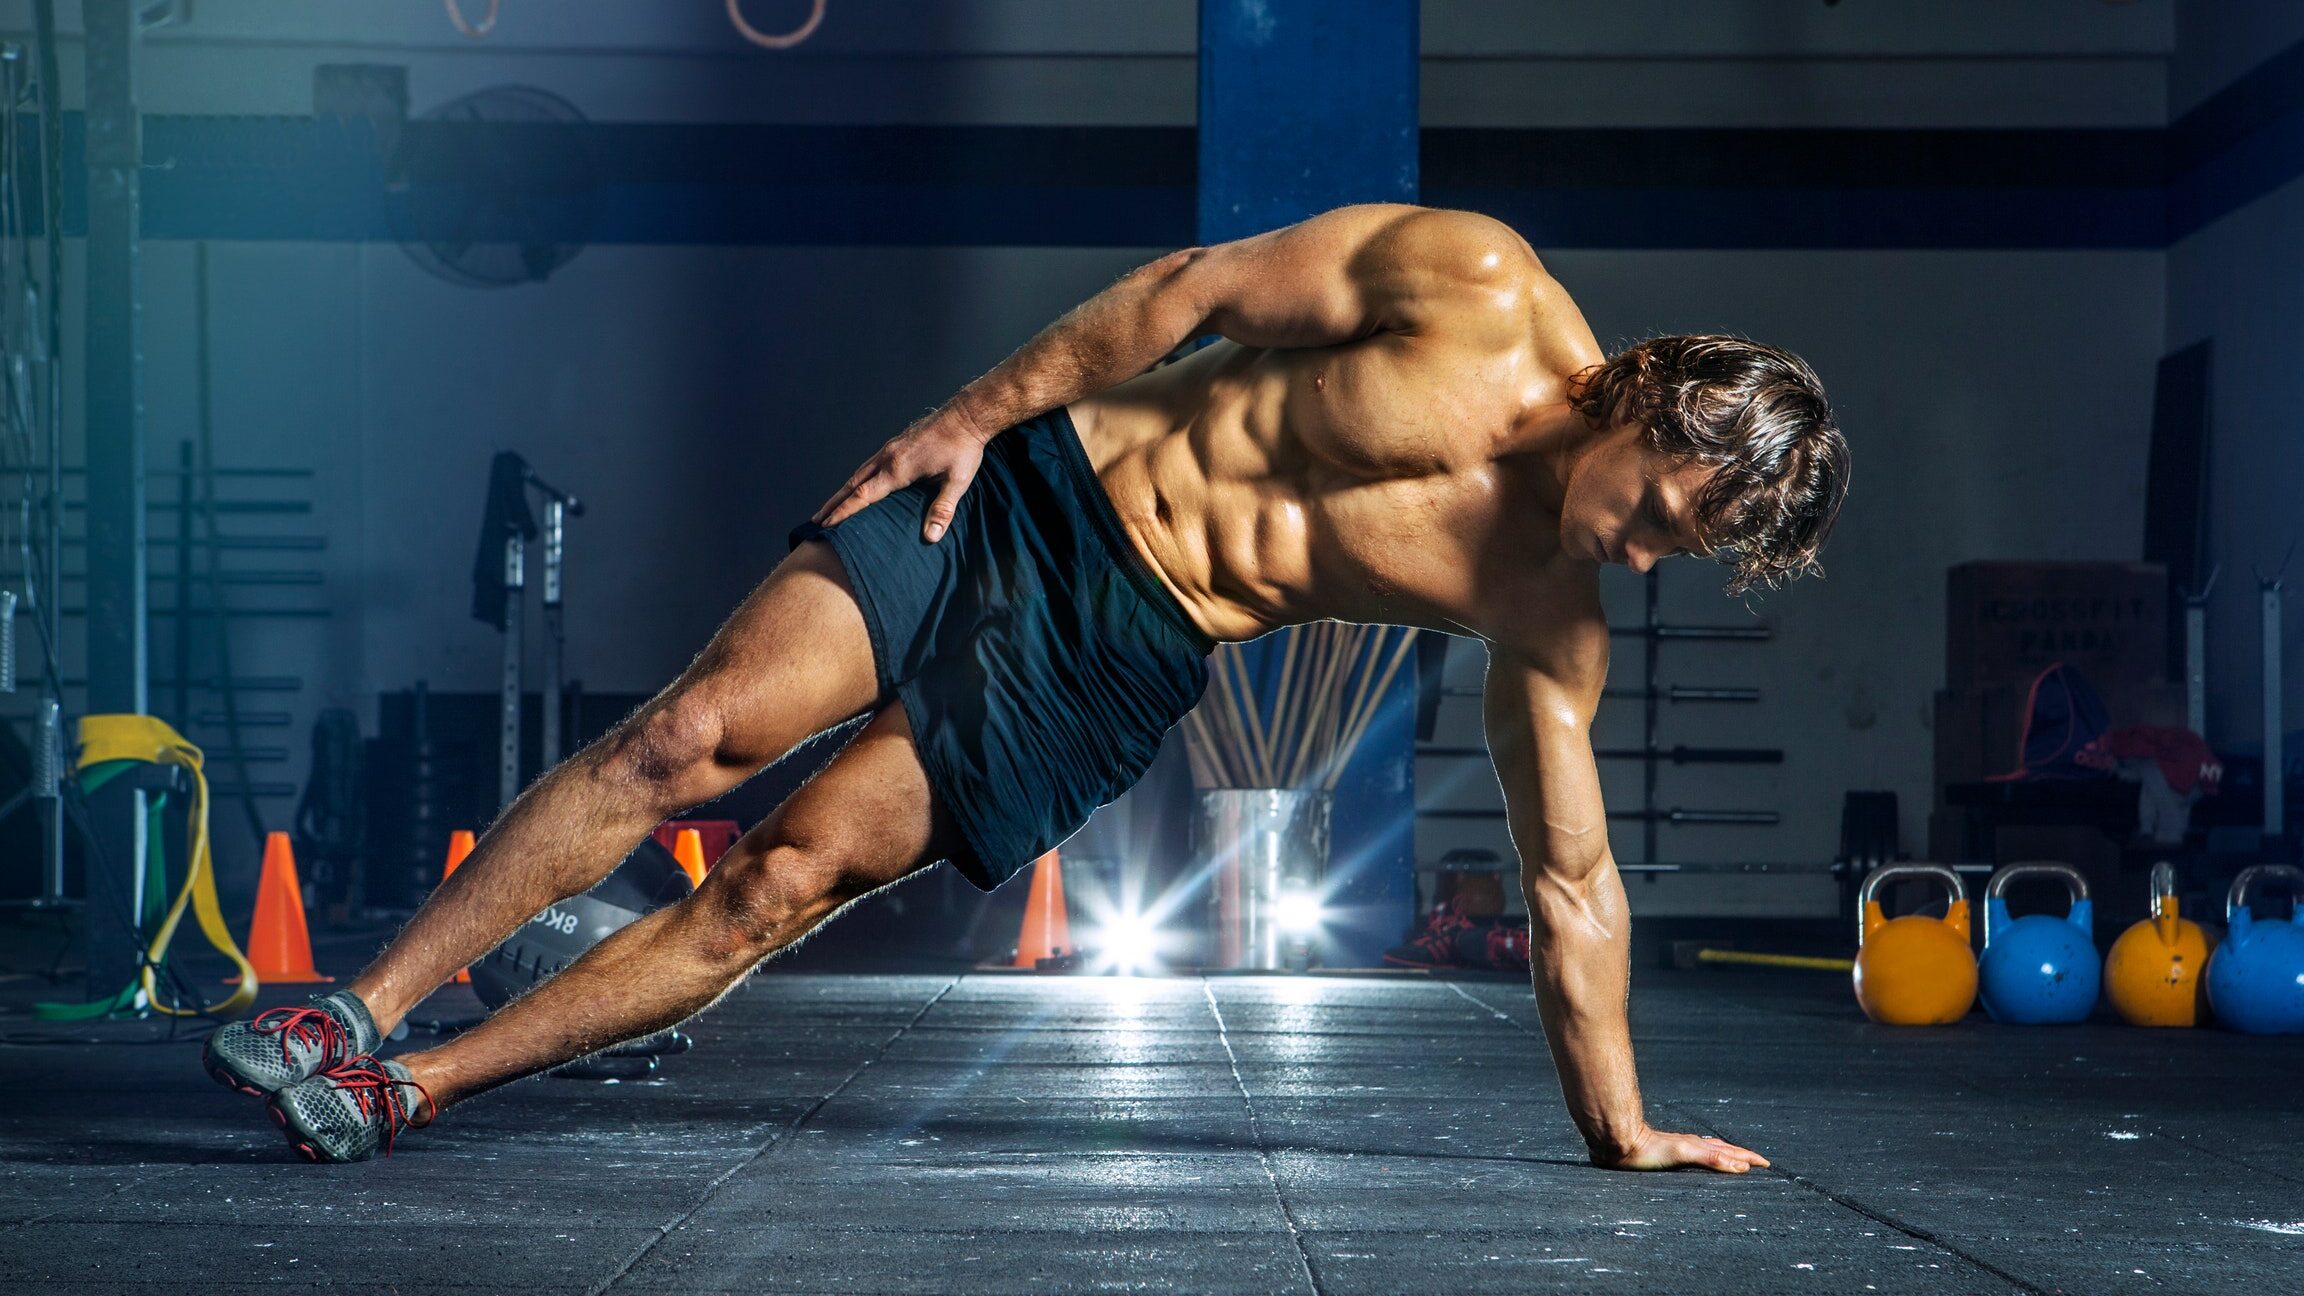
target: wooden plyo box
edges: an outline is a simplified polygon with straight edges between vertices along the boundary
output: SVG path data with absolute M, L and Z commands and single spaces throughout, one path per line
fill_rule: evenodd
M 2025 685 L 2055 661 L 2069 662 L 2103 692 L 2167 680 L 2168 598 L 2164 567 L 2142 563 L 1986 561 L 1950 567 L 1947 582 L 1946 688 L 1955 692 L 1997 685 Z

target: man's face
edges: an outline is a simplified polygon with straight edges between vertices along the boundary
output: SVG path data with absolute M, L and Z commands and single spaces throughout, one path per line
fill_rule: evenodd
M 1622 563 L 1643 574 L 1664 556 L 1703 551 L 1692 511 L 1695 498 L 1710 470 L 1697 462 L 1677 466 L 1648 449 L 1638 428 L 1615 430 L 1580 460 L 1567 485 L 1560 521 L 1563 548 L 1572 555 L 1602 563 Z

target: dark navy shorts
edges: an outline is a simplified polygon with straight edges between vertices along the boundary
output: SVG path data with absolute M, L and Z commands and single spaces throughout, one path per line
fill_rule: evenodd
M 1164 736 L 1201 697 L 1207 682 L 1206 659 L 1213 647 L 1135 551 L 1085 455 L 1067 411 L 1060 408 L 994 437 L 945 537 L 933 546 L 921 540 L 923 518 L 939 483 L 927 481 L 894 493 L 830 529 L 806 522 L 791 533 L 791 544 L 826 539 L 841 562 L 864 614 L 882 691 L 901 700 L 932 791 L 965 838 L 952 863 L 977 886 L 989 891 L 1079 829 L 1093 811 L 1132 786 L 1154 760 Z

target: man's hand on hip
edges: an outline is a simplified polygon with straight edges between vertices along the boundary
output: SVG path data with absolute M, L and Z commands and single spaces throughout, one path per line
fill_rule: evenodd
M 831 527 L 891 493 L 925 479 L 942 478 L 942 484 L 925 515 L 922 538 L 931 544 L 941 539 L 955 515 L 957 505 L 980 465 L 987 438 L 964 414 L 948 406 L 917 421 L 874 453 L 814 515 L 815 523 Z
M 1622 1153 L 1593 1152 L 1593 1163 L 1600 1168 L 1623 1170 L 1669 1170 L 1685 1168 L 1701 1168 L 1741 1175 L 1754 1168 L 1769 1168 L 1770 1162 L 1759 1154 L 1714 1137 L 1665 1132 L 1647 1128 Z

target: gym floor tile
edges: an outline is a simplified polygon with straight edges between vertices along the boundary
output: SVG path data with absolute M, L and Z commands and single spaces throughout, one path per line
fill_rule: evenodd
M 536 1228 L 431 1224 L 407 1230 L 367 1225 L 355 1217 L 340 1225 L 312 1226 L 255 1224 L 218 1226 L 150 1220 L 127 1223 L 42 1223 L 36 1246 L 11 1245 L 0 1257 L 0 1282 L 20 1291 L 58 1282 L 82 1284 L 169 1281 L 191 1290 L 213 1281 L 264 1281 L 313 1286 L 376 1280 L 380 1276 L 417 1291 L 482 1275 L 492 1282 L 553 1291 L 580 1289 L 659 1235 L 654 1228 Z
M 869 1161 L 830 1157 L 809 1163 L 770 1163 L 767 1159 L 731 1180 L 684 1227 L 691 1229 L 717 1224 L 725 1231 L 767 1221 L 825 1227 L 880 1227 L 888 1201 L 904 1201 L 903 1228 L 930 1232 L 1019 1231 L 1103 1234 L 1118 1232 L 1251 1232 L 1279 1225 L 1280 1216 L 1269 1175 L 1256 1155 L 998 1154 Z
M 2293 1117 L 2304 1042 L 2090 1024 L 2030 1031 L 1976 1019 L 1945 1031 L 1897 1031 L 1863 1022 L 1839 978 L 1756 972 L 1640 973 L 1632 1017 L 1651 1120 L 1753 1145 L 1776 1167 L 1744 1177 L 1596 1173 L 1565 1116 L 1526 985 L 1407 976 L 1124 980 L 1000 975 L 855 976 L 770 970 L 692 1026 L 696 1047 L 620 1084 L 548 1077 L 510 1086 L 409 1137 L 389 1160 L 319 1169 L 290 1160 L 256 1104 L 201 1077 L 191 1036 L 170 1043 L 164 1023 L 40 1026 L 0 1000 L 0 1279 L 12 1292 L 201 1289 L 967 1292 L 1130 1290 L 1356 1293 L 1408 1291 L 1932 1292 L 2288 1289 L 2304 1259 L 2304 1128 Z M 446 991 L 419 1014 L 453 1021 L 478 1015 L 469 991 Z
M 1197 1032 L 1080 1026 L 1055 1029 L 1013 1022 L 1005 1027 L 990 1023 L 962 1028 L 925 1021 L 888 1049 L 887 1060 L 896 1063 L 940 1064 L 1139 1065 L 1182 1065 L 1230 1066 L 1221 1039 L 1213 1029 Z
M 1126 1291 L 1173 1291 L 1218 1296 L 1307 1290 L 1303 1260 L 1284 1231 L 1274 1227 L 1239 1233 L 1124 1231 L 861 1230 L 769 1222 L 718 1229 L 683 1228 L 666 1239 L 627 1274 L 619 1289 L 684 1291 L 725 1287 L 745 1290 L 878 1293 L 972 1293 Z
M 1706 1232 L 1698 1244 L 1687 1234 L 1630 1217 L 1618 1229 L 1563 1231 L 1524 1228 L 1419 1232 L 1325 1231 L 1310 1236 L 1311 1269 L 1319 1291 L 1329 1296 L 1435 1290 L 1457 1293 L 1524 1293 L 1534 1291 L 1727 1294 L 1956 1293 L 2016 1292 L 2023 1289 L 1939 1249 L 1913 1247 L 1897 1234 L 1868 1239 L 1849 1226 L 1757 1228 L 1749 1232 Z

